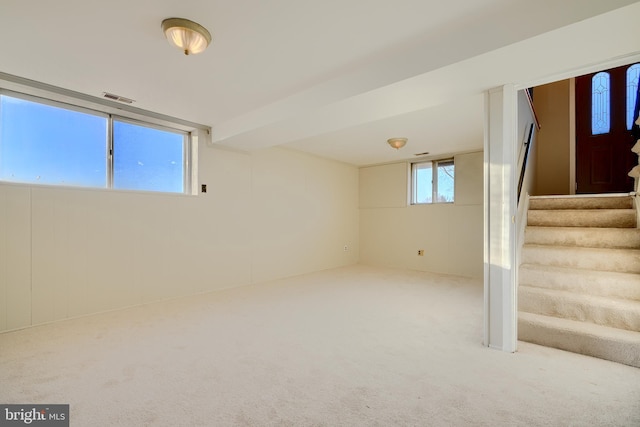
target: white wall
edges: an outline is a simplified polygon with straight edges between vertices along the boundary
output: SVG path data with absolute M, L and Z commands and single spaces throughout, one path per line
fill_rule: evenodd
M 483 276 L 483 152 L 455 155 L 456 173 L 455 204 L 412 205 L 408 204 L 408 163 L 402 163 L 360 168 L 360 263 L 475 277 Z M 424 256 L 417 256 L 418 249 L 425 250 Z
M 202 146 L 199 150 L 199 180 L 208 186 L 208 193 L 197 196 L 171 195 L 8 184 L 0 184 L 0 331 L 13 329 L 173 297 L 253 283 L 356 263 L 358 259 L 358 171 L 355 167 L 284 149 L 274 148 L 249 154 Z

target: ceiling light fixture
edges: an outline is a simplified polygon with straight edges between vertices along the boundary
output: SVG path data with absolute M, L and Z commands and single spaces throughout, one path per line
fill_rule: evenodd
M 183 51 L 185 55 L 196 54 L 205 50 L 211 41 L 211 35 L 208 30 L 201 25 L 189 20 L 180 18 L 168 18 L 163 21 L 161 26 L 164 33 L 169 42 Z
M 407 138 L 391 138 L 387 140 L 387 142 L 391 147 L 396 149 L 396 150 L 401 148 L 404 147 L 407 142 Z

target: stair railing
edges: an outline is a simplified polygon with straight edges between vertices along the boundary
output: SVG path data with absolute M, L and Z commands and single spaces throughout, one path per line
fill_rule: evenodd
M 531 123 L 529 126 L 528 135 L 526 140 L 524 143 L 524 150 L 522 164 L 520 169 L 520 173 L 517 192 L 517 197 L 518 205 L 520 202 L 522 188 L 525 176 L 526 170 L 530 149 L 532 145 L 532 141 L 534 130 L 535 124 Z
M 522 189 L 525 179 L 531 146 L 533 145 L 535 131 L 540 129 L 540 124 L 534 107 L 530 89 L 525 90 L 525 91 L 533 122 L 528 125 L 528 129 L 523 144 L 520 155 L 519 166 L 519 178 L 517 190 L 517 202 L 520 204 Z
M 517 242 L 516 263 L 519 267 L 524 239 L 525 229 L 527 224 L 528 200 L 528 194 L 531 188 L 532 180 L 535 180 L 535 153 L 531 154 L 532 146 L 535 145 L 536 135 L 536 130 L 540 130 L 540 124 L 534 108 L 530 90 L 524 90 L 526 97 L 526 103 L 529 107 L 529 111 L 518 111 L 519 119 L 524 120 L 524 126 L 519 128 L 523 134 L 523 140 L 519 155 L 518 167 L 519 175 L 517 191 L 517 214 L 516 218 L 517 234 Z M 530 171 L 527 173 L 527 166 L 532 166 Z M 526 197 L 522 198 L 523 189 Z M 518 105 L 523 105 L 524 101 Z

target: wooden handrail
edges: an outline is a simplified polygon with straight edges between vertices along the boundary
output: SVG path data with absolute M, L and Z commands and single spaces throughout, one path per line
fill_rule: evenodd
M 527 140 L 525 143 L 525 150 L 524 154 L 522 167 L 521 167 L 519 180 L 517 194 L 517 201 L 519 205 L 520 200 L 521 192 L 524 180 L 530 148 L 532 144 L 533 135 L 535 123 L 531 123 L 529 127 L 529 131 L 528 133 Z
M 525 144 L 525 148 L 522 165 L 520 171 L 517 193 L 517 201 L 519 205 L 519 203 L 523 184 L 527 166 L 528 157 L 532 143 L 534 132 L 534 125 L 536 130 L 540 130 L 541 126 L 534 107 L 533 100 L 531 94 L 530 89 L 526 89 L 525 92 L 527 99 L 532 115 L 534 122 L 530 125 L 529 130 Z
M 541 126 L 539 120 L 537 116 L 531 95 L 530 89 L 526 89 L 525 91 L 530 109 L 532 113 L 534 120 L 535 125 L 537 130 L 540 130 Z

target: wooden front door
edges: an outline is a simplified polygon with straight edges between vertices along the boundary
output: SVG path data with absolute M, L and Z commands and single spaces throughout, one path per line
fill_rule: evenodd
M 638 156 L 630 151 L 635 142 L 629 123 L 629 105 L 633 103 L 632 110 L 635 106 L 635 99 L 637 92 L 637 74 L 640 69 L 640 64 L 633 64 L 587 75 L 576 78 L 576 193 L 606 193 L 629 192 L 633 190 L 633 180 L 627 174 L 638 161 Z

